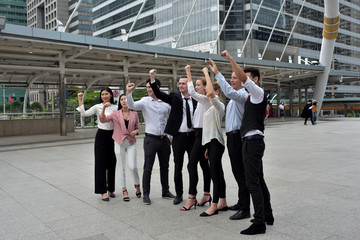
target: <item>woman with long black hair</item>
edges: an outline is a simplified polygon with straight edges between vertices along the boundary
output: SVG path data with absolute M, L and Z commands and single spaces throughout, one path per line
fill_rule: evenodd
M 117 106 L 114 102 L 113 94 L 111 89 L 107 87 L 108 88 L 103 88 L 100 92 L 99 104 L 97 104 L 85 111 L 84 104 L 83 106 L 82 101 L 83 93 L 78 93 L 78 100 L 79 106 L 77 109 L 81 114 L 82 117 L 87 117 L 96 114 L 98 118 L 98 130 L 95 137 L 95 142 L 94 146 L 95 154 L 95 194 L 101 194 L 102 200 L 105 201 L 110 201 L 109 196 L 115 198 L 115 181 L 116 159 L 114 151 L 114 140 L 112 139 L 113 131 L 113 123 L 101 123 L 99 120 L 99 115 L 101 114 L 104 104 L 108 103 L 112 105 L 106 108 L 105 115 L 108 115 L 117 110 Z

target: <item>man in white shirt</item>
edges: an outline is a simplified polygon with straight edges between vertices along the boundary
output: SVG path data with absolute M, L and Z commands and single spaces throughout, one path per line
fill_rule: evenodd
M 270 198 L 270 194 L 264 179 L 263 172 L 263 165 L 262 158 L 265 150 L 264 135 L 264 121 L 267 101 L 264 95 L 264 90 L 257 85 L 260 78 L 260 73 L 258 69 L 254 68 L 242 69 L 229 54 L 225 49 L 220 55 L 229 60 L 235 73 L 237 78 L 241 80 L 243 85 L 249 93 L 249 97 L 246 99 L 244 114 L 240 131 L 243 143 L 243 158 L 246 181 L 246 183 L 252 199 L 255 212 L 254 215 L 253 224 L 248 228 L 239 233 L 247 235 L 264 234 L 266 231 L 265 221 L 268 225 L 273 225 L 274 220 L 271 207 Z
M 169 191 L 168 176 L 169 169 L 170 143 L 167 136 L 164 132 L 168 116 L 170 112 L 170 106 L 164 102 L 156 98 L 150 85 L 150 81 L 147 81 L 146 85 L 147 91 L 149 96 L 141 98 L 138 102 L 134 102 L 132 96 L 132 91 L 136 85 L 133 83 L 127 84 L 126 89 L 128 107 L 133 110 L 141 110 L 143 115 L 146 126 L 145 127 L 144 150 L 144 155 L 143 184 L 143 201 L 145 205 L 150 205 L 151 201 L 149 196 L 150 190 L 151 174 L 156 155 L 157 153 L 160 165 L 160 174 L 162 189 L 162 198 L 174 198 L 174 195 Z M 160 87 L 160 81 L 157 80 L 157 86 Z

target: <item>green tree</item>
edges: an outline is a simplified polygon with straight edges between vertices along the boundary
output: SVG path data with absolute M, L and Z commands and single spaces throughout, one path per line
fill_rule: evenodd
M 15 100 L 11 103 L 10 108 L 10 112 L 15 113 L 17 113 L 21 111 L 21 103 L 19 101 Z
M 34 102 L 30 105 L 30 109 L 35 112 L 41 112 L 43 109 L 40 103 L 38 102 Z

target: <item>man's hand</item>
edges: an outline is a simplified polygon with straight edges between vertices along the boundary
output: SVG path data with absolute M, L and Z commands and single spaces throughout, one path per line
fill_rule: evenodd
M 209 67 L 216 76 L 219 72 L 219 71 L 216 64 L 215 63 L 210 57 L 209 60 L 211 62 L 211 66 L 210 64 Z
M 223 53 L 222 51 L 220 55 L 226 59 L 229 60 L 232 58 L 226 49 L 225 51 L 224 49 Z
M 82 100 L 82 98 L 84 94 L 81 92 L 79 93 L 78 94 L 78 100 Z
M 186 73 L 191 72 L 191 67 L 188 63 L 185 67 L 185 69 Z
M 135 87 L 135 84 L 133 83 L 128 83 L 126 86 L 126 93 L 129 94 L 132 92 Z
M 151 82 L 155 81 L 155 77 L 157 70 L 155 69 L 151 69 L 149 72 Z

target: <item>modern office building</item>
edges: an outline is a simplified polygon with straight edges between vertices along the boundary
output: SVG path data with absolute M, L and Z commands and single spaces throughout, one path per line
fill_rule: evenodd
M 67 1 L 63 0 L 27 0 L 28 26 L 38 28 L 53 30 L 57 30 L 58 26 L 60 22 L 65 26 L 70 16 L 78 2 L 78 0 L 71 0 Z M 66 31 L 72 33 L 88 35 L 92 35 L 92 5 L 91 0 L 82 0 L 81 4 L 77 10 L 74 14 L 68 26 L 67 27 Z
M 52 30 L 57 30 L 60 23 L 66 26 L 66 25 L 70 16 L 72 15 L 72 17 L 65 31 L 71 33 L 86 35 L 93 35 L 92 24 L 92 0 L 82 0 L 80 5 L 74 13 L 73 16 L 72 13 L 80 0 L 27 0 L 28 20 L 28 26 L 36 28 L 40 28 Z M 50 90 L 45 87 L 47 86 L 39 86 L 37 87 L 43 90 L 34 90 L 30 91 L 29 96 L 30 104 L 33 102 L 39 102 L 43 107 L 47 108 L 49 103 L 56 94 L 57 90 Z
M 5 16 L 6 18 L 6 22 L 11 24 L 22 25 L 26 26 L 27 24 L 26 0 L 1 0 L 0 3 L 0 16 Z
M 199 51 L 211 51 L 218 52 L 227 48 L 232 54 L 248 58 L 259 58 L 268 60 L 289 61 L 296 63 L 314 64 L 318 61 L 321 47 L 324 12 L 324 1 L 320 0 L 246 0 L 242 1 L 222 0 L 147 0 L 130 34 L 129 32 L 145 0 L 130 1 L 120 0 L 93 0 L 94 36 L 122 40 L 124 33 L 129 34 L 128 41 Z M 360 71 L 360 0 L 340 0 L 340 8 L 341 20 L 339 34 L 336 42 L 333 63 L 333 70 Z M 217 42 L 218 35 L 224 21 L 225 25 Z M 230 13 L 227 17 L 228 10 L 232 4 Z M 286 44 L 291 34 L 290 41 Z

